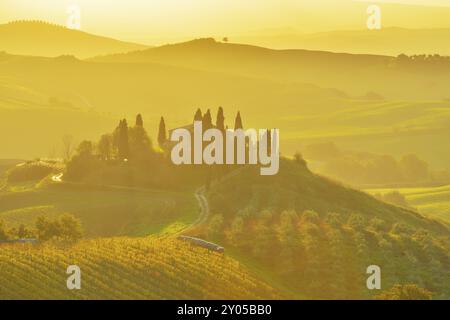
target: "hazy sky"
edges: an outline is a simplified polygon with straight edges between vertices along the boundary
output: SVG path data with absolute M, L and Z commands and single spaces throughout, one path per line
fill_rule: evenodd
M 0 0 L 0 23 L 21 19 L 39 19 L 65 25 L 68 17 L 67 8 L 72 4 L 77 4 L 81 10 L 81 28 L 85 31 L 133 41 L 147 42 L 178 39 L 184 37 L 207 36 L 227 36 L 236 34 L 257 32 L 261 30 L 271 30 L 292 28 L 304 32 L 326 31 L 336 29 L 364 27 L 366 16 L 364 8 L 368 4 L 350 0 Z M 397 0 L 383 2 L 407 3 L 427 5 L 450 5 L 450 0 Z

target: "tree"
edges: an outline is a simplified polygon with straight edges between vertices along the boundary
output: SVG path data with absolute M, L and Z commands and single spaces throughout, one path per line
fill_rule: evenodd
M 77 155 L 78 155 L 83 158 L 89 158 L 93 156 L 93 145 L 91 141 L 85 140 L 81 142 L 77 149 Z
M 129 150 L 128 131 L 128 127 L 126 119 L 124 119 L 119 122 L 119 126 L 116 130 L 116 140 L 119 160 L 129 159 Z
M 159 125 L 158 136 L 158 143 L 161 148 L 164 148 L 164 146 L 167 140 L 166 129 L 165 121 L 163 117 L 161 117 Z
M 342 218 L 340 214 L 332 212 L 331 212 L 327 214 L 326 218 L 326 222 L 332 226 L 332 227 L 339 228 L 342 224 Z
M 37 236 L 40 241 L 45 241 L 49 240 L 58 235 L 59 230 L 58 232 L 59 227 L 55 221 L 51 221 L 51 220 L 43 216 L 39 216 L 36 221 L 35 226 L 37 232 Z
M 67 241 L 72 242 L 78 241 L 82 236 L 82 230 L 80 221 L 73 216 L 74 215 L 66 214 L 53 220 L 47 218 L 43 216 L 38 217 L 35 225 L 38 237 L 40 241 L 47 241 L 53 239 L 58 239 Z
M 69 160 L 70 159 L 73 152 L 73 138 L 71 135 L 67 134 L 62 137 L 63 153 L 63 157 L 67 160 Z
M 10 236 L 15 238 L 22 239 L 35 237 L 32 231 L 27 228 L 26 228 L 24 224 L 19 224 L 21 225 L 17 228 L 12 228 L 9 232 Z
M 65 240 L 71 242 L 75 242 L 81 239 L 83 234 L 81 224 L 79 220 L 74 217 L 74 216 L 69 214 L 65 214 L 60 218 L 59 223 L 60 230 L 59 231 L 59 236 Z
M 202 119 L 202 124 L 203 130 L 206 130 L 212 128 L 212 118 L 211 113 L 209 108 L 206 113 L 204 115 Z
M 209 222 L 208 229 L 208 236 L 211 238 L 218 238 L 222 233 L 222 228 L 224 220 L 222 215 L 220 214 L 215 214 L 211 219 Z
M 234 218 L 231 225 L 231 230 L 229 231 L 228 238 L 231 243 L 232 244 L 237 247 L 239 247 L 243 245 L 244 228 L 244 221 L 241 217 L 237 216 L 239 217 Z
M 135 127 L 128 129 L 129 153 L 129 157 L 139 160 L 147 161 L 152 151 L 152 143 L 144 127 L 136 125 Z M 128 157 L 124 157 L 127 159 Z
M 347 222 L 347 224 L 352 228 L 355 230 L 360 231 L 364 230 L 365 226 L 365 220 L 363 216 L 357 213 L 353 213 L 348 217 Z
M 136 116 L 136 120 L 135 125 L 139 127 L 143 127 L 143 120 L 141 114 L 139 114 Z
M 225 121 L 224 112 L 222 107 L 219 107 L 217 114 L 216 121 L 216 125 L 217 129 L 218 129 L 223 132 L 224 130 L 225 132 Z
M 102 135 L 98 143 L 97 148 L 99 155 L 102 160 L 110 160 L 112 156 L 112 136 L 109 134 L 106 134 Z
M 0 221 L 0 241 L 3 241 L 8 240 L 8 234 L 5 226 L 3 221 L 1 219 Z
M 202 121 L 203 119 L 202 113 L 200 109 L 201 108 L 197 109 L 197 110 L 194 116 L 194 121 Z
M 386 291 L 375 297 L 376 299 L 381 300 L 432 300 L 432 293 L 426 289 L 420 287 L 415 284 L 407 284 L 403 285 L 397 284 L 390 289 Z
M 304 159 L 301 153 L 297 152 L 294 155 L 294 161 L 303 167 L 307 167 L 307 163 Z
M 240 111 L 238 111 L 238 112 L 235 119 L 235 124 L 234 128 L 235 130 L 239 129 L 243 129 L 242 119 L 241 118 Z
M 301 216 L 301 223 L 312 223 L 317 224 L 321 221 L 320 220 L 318 213 L 312 210 L 307 210 L 303 212 Z
M 92 142 L 86 140 L 81 142 L 77 149 L 76 155 L 67 163 L 65 177 L 70 180 L 76 181 L 77 180 L 79 181 L 83 179 L 83 177 L 88 176 L 91 172 L 95 172 L 98 167 L 98 159 L 94 155 L 94 147 Z
M 17 237 L 20 239 L 29 238 L 33 236 L 33 232 L 27 228 L 26 228 L 24 224 L 20 224 L 16 232 Z
M 400 66 L 404 66 L 408 64 L 410 60 L 410 58 L 405 54 L 401 54 L 397 56 L 396 60 L 398 65 Z

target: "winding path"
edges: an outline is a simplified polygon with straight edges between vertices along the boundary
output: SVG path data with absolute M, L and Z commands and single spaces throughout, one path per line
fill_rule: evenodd
M 205 222 L 209 216 L 210 212 L 208 201 L 205 195 L 206 190 L 204 186 L 195 191 L 194 195 L 198 203 L 200 209 L 200 213 L 196 220 L 189 225 L 177 232 L 170 236 L 178 236 L 191 230 Z M 143 188 L 136 188 L 132 187 L 120 186 L 109 185 L 108 187 L 119 189 L 131 190 L 148 191 Z M 63 173 L 59 173 L 52 176 L 51 180 L 56 183 L 62 183 Z
M 207 199 L 205 195 L 205 187 L 200 187 L 195 193 L 195 198 L 196 198 L 200 208 L 200 213 L 198 217 L 192 224 L 176 233 L 176 235 L 187 232 L 200 225 L 206 221 L 210 213 L 209 206 Z

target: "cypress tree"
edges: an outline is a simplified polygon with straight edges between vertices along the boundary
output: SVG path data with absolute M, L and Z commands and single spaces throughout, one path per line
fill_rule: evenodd
M 136 117 L 136 121 L 135 125 L 138 127 L 143 127 L 143 120 L 141 114 L 138 114 Z
M 158 144 L 162 149 L 167 139 L 165 121 L 163 117 L 161 117 L 159 125 L 158 138 Z
M 203 130 L 206 130 L 212 128 L 212 118 L 211 113 L 209 108 L 206 113 L 204 115 L 202 120 L 202 124 Z
M 225 121 L 223 109 L 222 107 L 219 107 L 217 114 L 216 121 L 216 125 L 217 129 L 218 129 L 223 132 L 224 130 L 225 132 L 225 125 L 224 121 Z
M 200 109 L 201 108 L 197 109 L 197 110 L 194 117 L 194 121 L 202 121 L 203 119 L 202 113 Z
M 235 119 L 235 130 L 239 129 L 243 129 L 242 119 L 241 118 L 240 111 L 238 111 L 238 112 Z
M 128 131 L 128 127 L 126 119 L 124 119 L 120 122 L 119 126 L 118 145 L 118 155 L 120 160 L 128 159 L 129 155 Z

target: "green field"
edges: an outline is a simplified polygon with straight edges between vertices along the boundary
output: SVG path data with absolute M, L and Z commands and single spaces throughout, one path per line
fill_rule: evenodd
M 198 214 L 198 206 L 193 194 L 125 188 L 82 185 L 63 183 L 41 183 L 37 185 L 32 184 L 9 186 L 7 190 L 0 194 L 0 217 L 9 227 L 16 227 L 21 224 L 31 227 L 39 216 L 55 217 L 65 213 L 69 213 L 80 219 L 87 237 L 125 235 L 138 236 L 179 231 L 194 221 Z
M 427 216 L 438 218 L 442 219 L 446 221 L 450 221 L 450 184 L 445 186 L 437 187 L 419 188 L 379 189 L 371 189 L 365 190 L 371 194 L 385 194 L 393 191 L 397 191 L 404 195 L 409 204 L 420 211 L 422 213 Z

